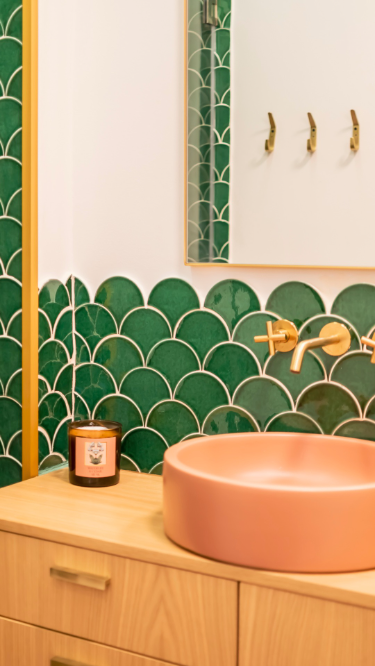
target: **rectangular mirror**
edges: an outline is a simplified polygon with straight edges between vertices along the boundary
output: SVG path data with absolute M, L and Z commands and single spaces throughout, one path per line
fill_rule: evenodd
M 186 29 L 186 263 L 222 263 L 275 266 L 370 268 L 374 266 L 372 242 L 375 237 L 375 196 L 372 159 L 375 148 L 375 87 L 373 82 L 375 5 L 367 0 L 358 0 L 355 6 L 348 0 L 317 0 L 313 5 L 307 0 L 284 0 L 280 2 L 260 0 L 204 0 L 187 0 Z M 274 138 L 274 149 L 266 151 L 266 141 Z M 272 136 L 269 112 L 273 116 L 276 128 Z M 313 150 L 308 150 L 308 141 L 312 136 Z

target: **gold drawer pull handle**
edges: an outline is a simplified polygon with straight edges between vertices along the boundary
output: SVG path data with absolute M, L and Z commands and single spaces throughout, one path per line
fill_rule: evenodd
M 83 662 L 78 661 L 74 661 L 71 659 L 65 659 L 62 657 L 53 657 L 53 659 L 51 659 L 51 666 L 84 666 L 86 665 L 81 663 Z
M 65 659 L 62 657 L 53 657 L 53 659 L 51 659 L 51 666 L 86 666 L 86 665 L 79 661 L 74 661 L 71 659 Z
M 99 576 L 59 567 L 51 567 L 50 572 L 51 577 L 67 582 L 103 591 L 110 585 L 110 577 Z

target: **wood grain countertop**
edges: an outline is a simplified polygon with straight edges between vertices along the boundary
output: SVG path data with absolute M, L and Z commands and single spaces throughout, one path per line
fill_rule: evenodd
M 117 486 L 100 489 L 89 489 L 70 485 L 68 481 L 68 470 L 64 470 L 52 472 L 0 490 L 0 530 L 143 561 L 208 575 L 345 603 L 375 609 L 375 570 L 342 574 L 289 574 L 235 566 L 201 557 L 179 547 L 167 538 L 163 529 L 162 504 L 162 477 L 121 471 L 121 481 Z

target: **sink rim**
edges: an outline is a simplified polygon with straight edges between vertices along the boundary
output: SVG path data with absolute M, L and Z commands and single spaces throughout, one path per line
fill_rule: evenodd
M 232 479 L 220 474 L 210 473 L 188 465 L 180 460 L 179 454 L 185 449 L 203 442 L 205 440 L 215 441 L 227 437 L 239 439 L 260 438 L 300 439 L 304 437 L 317 442 L 321 439 L 328 439 L 338 447 L 347 446 L 355 444 L 365 449 L 375 449 L 375 442 L 362 439 L 312 433 L 280 433 L 253 432 L 249 433 L 228 433 L 192 438 L 174 445 L 167 449 L 164 454 L 164 461 L 186 475 L 213 483 L 218 483 L 233 487 L 241 487 L 259 492 L 308 493 L 312 494 L 319 493 L 344 493 L 371 490 L 375 490 L 375 477 L 373 482 L 357 484 L 345 484 L 334 486 L 315 486 L 270 484 L 264 483 L 258 484 L 238 479 Z

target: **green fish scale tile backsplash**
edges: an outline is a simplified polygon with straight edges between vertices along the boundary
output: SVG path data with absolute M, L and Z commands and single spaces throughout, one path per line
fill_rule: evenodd
M 366 335 L 375 328 L 375 312 L 369 317 L 375 294 L 375 287 L 365 284 L 354 285 L 339 294 L 333 304 L 334 315 L 328 312 L 319 293 L 309 285 L 295 281 L 279 285 L 269 297 L 263 310 L 258 296 L 250 286 L 239 280 L 228 279 L 213 285 L 202 304 L 192 286 L 179 278 L 167 278 L 155 285 L 147 299 L 135 283 L 124 277 L 118 276 L 105 280 L 91 300 L 87 287 L 79 280 L 70 278 L 66 285 L 52 279 L 40 290 L 40 469 L 46 469 L 67 460 L 67 427 L 72 419 L 100 418 L 120 421 L 123 427 L 122 469 L 161 474 L 164 450 L 178 442 L 191 437 L 225 433 L 268 431 L 336 434 L 375 440 L 375 365 L 370 363 L 370 351 L 361 347 L 359 332 Z M 266 320 L 289 317 L 299 329 L 301 339 L 316 336 L 327 321 L 338 320 L 349 326 L 352 340 L 351 351 L 339 358 L 330 357 L 319 350 L 306 354 L 300 375 L 293 375 L 289 370 L 292 352 L 269 357 L 267 344 L 254 344 L 254 335 L 264 333 Z M 18 375 L 12 366 L 4 366 L 5 380 L 13 397 L 19 395 Z M 19 438 L 11 439 L 15 457 L 20 448 Z
M 21 200 L 22 172 L 21 132 L 22 128 L 22 4 L 18 1 L 8 0 L 0 3 L 0 487 L 20 481 L 22 477 L 22 339 L 21 318 L 22 296 L 22 268 L 21 264 L 22 248 L 22 223 Z

